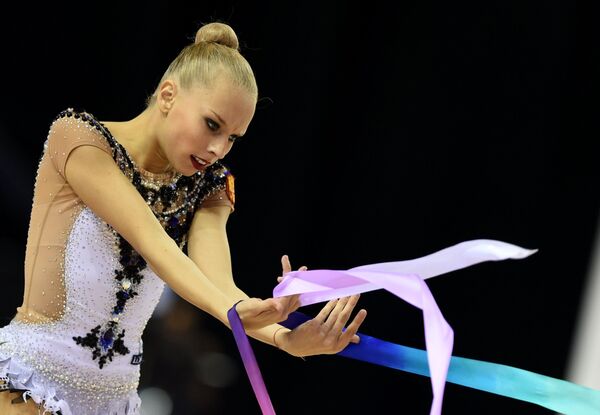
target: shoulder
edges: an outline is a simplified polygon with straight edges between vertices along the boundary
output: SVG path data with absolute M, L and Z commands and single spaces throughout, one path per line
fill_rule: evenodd
M 225 189 L 228 185 L 233 186 L 234 177 L 228 166 L 220 162 L 217 162 L 207 168 L 203 174 L 197 173 L 199 179 L 202 185 L 201 187 L 206 190 L 206 196 L 219 190 Z
M 209 167 L 204 173 L 197 173 L 196 176 L 199 184 L 198 189 L 198 197 L 196 207 L 211 207 L 217 205 L 228 205 L 233 212 L 235 203 L 235 197 L 234 176 L 228 166 L 220 162 L 217 162 Z
M 229 167 L 221 162 L 218 161 L 208 167 L 205 173 L 205 180 L 211 182 L 216 182 L 214 183 L 225 181 L 228 176 L 233 176 L 231 171 Z
M 54 118 L 50 126 L 50 132 L 57 131 L 70 132 L 82 136 L 90 135 L 96 137 L 101 138 L 105 141 L 111 141 L 108 132 L 98 120 L 90 113 L 81 111 L 77 111 L 72 108 L 68 108 L 58 113 Z
M 68 109 L 62 111 L 56 115 L 50 126 L 46 143 L 46 149 L 56 168 L 60 174 L 64 174 L 64 168 L 70 153 L 76 148 L 82 146 L 92 146 L 97 148 L 108 154 L 113 155 L 114 143 L 109 134 L 98 120 L 92 115 L 86 112 L 80 112 L 68 107 Z

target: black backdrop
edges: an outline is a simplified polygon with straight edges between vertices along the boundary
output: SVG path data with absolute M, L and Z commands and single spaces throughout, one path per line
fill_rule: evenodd
M 541 250 L 526 260 L 483 264 L 430 281 L 429 286 L 456 335 L 454 355 L 500 362 L 563 379 L 598 217 L 597 111 L 598 81 L 598 30 L 593 27 L 593 13 L 570 1 L 419 1 L 394 3 L 365 2 L 352 6 L 344 2 L 225 2 L 63 3 L 45 7 L 22 2 L 1 16 L 2 84 L 0 191 L 3 226 L 1 241 L 3 295 L 0 304 L 2 324 L 7 324 L 21 300 L 24 251 L 36 167 L 49 124 L 58 112 L 70 106 L 91 112 L 102 120 L 127 120 L 137 114 L 171 59 L 191 40 L 199 23 L 219 19 L 232 25 L 241 40 L 244 54 L 254 67 L 262 99 L 248 135 L 226 158 L 236 177 L 237 206 L 228 226 L 235 274 L 239 285 L 252 296 L 269 296 L 279 273 L 279 256 L 289 253 L 294 267 L 343 269 L 362 264 L 418 257 L 468 239 L 491 238 Z M 149 322 L 141 388 L 158 385 L 172 395 L 176 414 L 217 413 L 259 413 L 229 332 L 202 313 L 190 313 L 183 303 L 176 314 Z M 282 414 L 332 413 L 427 413 L 432 393 L 426 378 L 330 356 L 312 357 L 305 362 L 253 341 L 275 407 Z M 424 345 L 420 313 L 383 291 L 362 295 L 361 304 L 370 312 L 361 331 L 418 348 Z M 539 407 L 448 384 L 444 412 L 454 414 L 550 413 Z M 181 347 L 194 359 L 195 345 L 230 355 L 239 375 L 225 388 L 202 385 L 192 360 L 174 361 Z M 193 319 L 178 332 L 169 331 L 169 322 L 181 322 Z

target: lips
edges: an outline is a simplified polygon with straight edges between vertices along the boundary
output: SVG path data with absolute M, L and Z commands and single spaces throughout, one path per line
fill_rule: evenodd
M 190 157 L 192 164 L 194 168 L 200 171 L 204 170 L 208 167 L 209 163 L 202 159 L 193 155 L 190 156 Z

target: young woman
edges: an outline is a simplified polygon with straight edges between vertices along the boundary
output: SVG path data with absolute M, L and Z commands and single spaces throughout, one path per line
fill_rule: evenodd
M 239 52 L 236 34 L 227 24 L 213 23 L 200 27 L 194 44 L 185 47 L 166 71 L 144 111 L 132 120 L 121 122 L 101 122 L 91 114 L 70 109 L 61 112 L 51 126 L 38 169 L 26 251 L 24 300 L 10 324 L 0 329 L 0 413 L 6 415 L 45 412 L 64 415 L 139 414 L 140 401 L 137 391 L 142 358 L 141 335 L 166 283 L 182 298 L 228 325 L 227 312 L 234 304 L 249 336 L 278 347 L 295 356 L 336 353 L 352 341 L 357 342 L 356 332 L 367 314 L 362 309 L 344 330 L 359 297 L 355 296 L 328 303 L 314 319 L 291 331 L 278 324 L 300 305 L 296 296 L 272 299 L 250 298 L 236 286 L 232 274 L 226 230 L 227 218 L 235 204 L 233 177 L 221 161 L 246 131 L 253 117 L 258 94 L 252 69 Z M 292 271 L 286 256 L 282 258 L 283 272 Z

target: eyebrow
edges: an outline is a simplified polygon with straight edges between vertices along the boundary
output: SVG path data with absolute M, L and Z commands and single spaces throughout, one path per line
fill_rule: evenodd
M 218 114 L 213 110 L 211 110 L 211 111 L 221 123 L 225 126 L 227 125 L 225 121 L 223 120 L 219 114 Z M 229 136 L 239 138 L 243 137 L 243 133 L 242 135 L 233 134 Z

